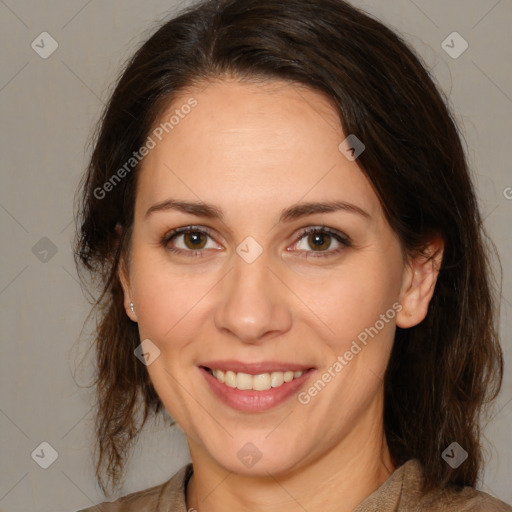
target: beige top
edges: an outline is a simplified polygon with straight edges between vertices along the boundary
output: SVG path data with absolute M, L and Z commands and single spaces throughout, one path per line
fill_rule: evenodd
M 384 483 L 353 510 L 355 512 L 512 512 L 512 507 L 488 494 L 467 486 L 459 492 L 453 489 L 443 490 L 437 490 L 422 496 L 420 491 L 423 474 L 422 467 L 418 460 L 412 459 L 395 470 Z M 186 489 L 188 480 L 192 474 L 192 463 L 184 466 L 166 483 L 122 497 L 114 502 L 106 502 L 78 512 L 187 512 L 186 503 Z

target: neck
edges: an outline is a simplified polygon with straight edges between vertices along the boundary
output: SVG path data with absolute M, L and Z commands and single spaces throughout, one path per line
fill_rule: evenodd
M 371 423 L 366 427 L 359 425 L 337 445 L 321 457 L 310 463 L 279 476 L 257 477 L 235 474 L 221 467 L 189 440 L 194 471 L 187 488 L 187 509 L 192 508 L 199 512 L 217 512 L 230 510 L 277 512 L 296 511 L 298 506 L 310 512 L 350 512 L 384 482 L 394 470 L 381 423 Z

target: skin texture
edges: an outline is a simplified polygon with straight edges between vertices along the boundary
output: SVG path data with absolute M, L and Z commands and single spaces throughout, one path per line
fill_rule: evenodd
M 154 147 L 144 161 L 138 183 L 130 264 L 120 268 L 127 315 L 138 323 L 141 340 L 150 339 L 161 353 L 148 368 L 150 379 L 168 411 L 186 433 L 195 470 L 187 490 L 187 505 L 200 511 L 241 510 L 298 510 L 299 504 L 309 511 L 350 511 L 381 484 L 394 470 L 383 432 L 383 375 L 388 361 L 396 325 L 405 328 L 418 324 L 425 317 L 436 279 L 442 252 L 439 240 L 430 247 L 438 253 L 435 261 L 420 256 L 406 260 L 397 237 L 387 222 L 377 196 L 356 161 L 349 161 L 337 148 L 346 137 L 331 103 L 320 93 L 285 82 L 249 83 L 226 78 L 186 91 L 170 105 L 162 120 L 193 96 L 198 105 Z M 254 413 L 237 411 L 222 403 L 210 390 L 197 365 L 215 359 L 233 359 L 246 362 L 285 361 L 317 368 L 301 390 L 306 390 L 350 347 L 353 340 L 398 302 L 402 308 L 307 405 L 300 404 L 295 396 L 269 411 Z M 344 201 L 362 208 L 370 217 L 344 210 L 315 214 L 279 223 L 282 210 L 300 202 Z M 145 215 L 150 206 L 171 199 L 207 202 L 222 210 L 223 220 L 201 217 L 171 209 Z M 179 235 L 165 246 L 160 242 L 170 230 L 186 226 L 210 229 L 212 236 L 202 235 L 202 254 L 194 258 L 190 237 Z M 311 227 L 325 227 L 350 237 L 350 247 L 327 235 L 320 251 L 300 230 Z M 250 235 L 264 251 L 253 263 L 247 263 L 235 250 Z M 248 469 L 236 454 L 249 441 L 262 453 L 261 459 Z M 190 252 L 179 255 L 168 251 L 171 246 Z

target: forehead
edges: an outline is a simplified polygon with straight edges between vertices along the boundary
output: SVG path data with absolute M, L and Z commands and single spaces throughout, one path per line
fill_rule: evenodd
M 152 203 L 165 200 L 167 196 L 206 199 L 211 203 L 230 205 L 234 208 L 253 208 L 257 212 L 272 205 L 281 207 L 302 200 L 344 200 L 355 198 L 372 214 L 376 214 L 380 206 L 370 183 L 355 161 L 350 161 L 339 151 L 339 145 L 345 138 L 337 112 L 326 96 L 303 86 L 281 81 L 256 83 L 226 80 L 212 82 L 184 91 L 172 102 L 155 123 L 151 133 L 155 146 L 144 159 L 138 185 L 137 202 L 139 208 L 148 208 Z

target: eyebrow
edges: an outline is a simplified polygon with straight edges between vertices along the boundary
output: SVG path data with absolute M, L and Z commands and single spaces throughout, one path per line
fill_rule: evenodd
M 331 201 L 329 202 L 307 202 L 296 204 L 281 211 L 279 223 L 288 222 L 307 216 L 322 213 L 329 213 L 339 211 L 361 215 L 365 218 L 370 219 L 371 215 L 360 207 L 351 203 L 340 201 Z M 157 212 L 173 211 L 178 211 L 199 217 L 223 220 L 224 216 L 222 210 L 216 206 L 201 202 L 170 199 L 152 205 L 146 212 L 145 218 Z

